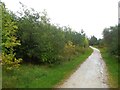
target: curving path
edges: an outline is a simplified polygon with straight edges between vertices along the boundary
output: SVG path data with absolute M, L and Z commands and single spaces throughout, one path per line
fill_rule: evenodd
M 84 63 L 80 65 L 80 66 L 64 83 L 57 88 L 108 88 L 107 81 L 107 77 L 106 72 L 105 65 L 104 61 L 103 61 L 99 50 L 91 46 L 90 47 L 94 50 L 93 52 L 87 59 Z

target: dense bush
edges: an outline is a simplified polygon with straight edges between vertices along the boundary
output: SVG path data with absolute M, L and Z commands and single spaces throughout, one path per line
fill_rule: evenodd
M 84 33 L 79 33 L 72 31 L 73 30 L 69 27 L 60 27 L 50 23 L 50 19 L 48 18 L 47 13 L 48 12 L 44 11 L 40 14 L 32 10 L 24 9 L 23 16 L 21 17 L 17 17 L 16 19 L 18 23 L 19 32 L 18 33 L 18 37 L 21 41 L 21 46 L 17 48 L 16 49 L 16 50 L 18 57 L 22 57 L 24 60 L 25 61 L 30 62 L 45 63 L 45 62 L 49 63 L 53 63 L 64 58 L 69 59 L 73 56 L 80 50 L 76 50 L 75 46 L 88 47 L 88 42 L 87 38 L 86 38 Z M 63 54 L 64 52 L 64 56 Z M 31 12 L 33 13 L 30 13 Z
M 16 53 L 14 51 L 14 47 L 18 46 L 19 44 L 20 46 L 20 41 L 17 39 L 16 34 L 16 33 L 18 29 L 17 25 L 16 27 L 16 22 L 13 21 L 15 20 L 13 20 L 11 15 L 9 11 L 7 11 L 4 4 L 2 3 L 0 3 L 0 5 L 2 9 L 2 16 L 3 14 L 2 21 L 2 43 L 0 43 L 2 47 L 2 65 L 6 67 L 4 68 L 11 70 L 13 68 L 18 67 L 20 62 L 22 59 L 20 58 L 17 59 L 16 57 Z
M 107 48 L 108 52 L 109 52 L 113 55 L 117 55 L 118 57 L 119 51 L 118 53 L 119 49 L 118 46 L 119 48 L 118 44 L 119 46 L 118 41 L 118 34 L 119 30 L 120 30 L 118 26 L 113 26 L 115 27 L 106 28 L 104 29 L 103 34 L 103 38 L 105 45 L 108 49 Z
M 76 46 L 74 45 L 73 44 L 71 41 L 67 41 L 69 42 L 65 44 L 63 55 L 64 56 L 66 60 L 70 60 L 71 59 L 73 55 L 75 55 L 76 50 L 75 52 L 75 50 Z
M 71 59 L 74 55 L 78 55 L 81 51 L 81 53 L 84 52 L 85 49 L 83 49 L 88 47 L 88 40 L 86 37 L 84 31 L 83 33 L 83 29 L 81 33 L 80 33 L 73 31 L 72 28 L 64 26 L 65 27 L 61 27 L 50 22 L 50 17 L 49 19 L 47 13 L 44 9 L 44 11 L 40 13 L 37 12 L 33 9 L 27 9 L 21 2 L 23 10 L 18 12 L 20 15 L 11 14 L 10 16 L 9 14 L 5 15 L 9 17 L 4 17 L 4 18 L 3 22 L 4 23 L 8 23 L 7 26 L 6 26 L 2 28 L 7 28 L 2 31 L 9 30 L 8 32 L 10 32 L 14 35 L 9 34 L 11 35 L 7 37 L 6 38 L 4 34 L 3 37 L 3 42 L 7 42 L 7 41 L 11 43 L 13 42 L 15 44 L 9 44 L 6 46 L 9 46 L 8 49 L 7 47 L 3 46 L 3 50 L 5 47 L 6 50 L 4 50 L 3 51 L 9 50 L 8 51 L 14 50 L 12 51 L 13 57 L 22 58 L 24 62 L 37 63 L 54 63 L 61 60 L 65 59 L 67 60 Z M 11 38 L 15 40 L 12 41 L 10 40 Z M 6 13 L 10 12 L 8 11 L 6 11 Z M 4 21 L 8 21 L 6 22 L 4 22 Z M 2 24 L 5 25 L 7 25 L 6 24 Z M 21 45 L 18 44 L 22 43 L 21 44 Z M 10 39 L 7 38 L 9 37 Z M 13 46 L 10 45 L 15 45 Z M 14 53 L 16 54 L 13 54 Z

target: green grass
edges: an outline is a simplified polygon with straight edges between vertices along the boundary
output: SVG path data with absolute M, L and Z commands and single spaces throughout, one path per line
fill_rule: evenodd
M 106 64 L 108 73 L 108 78 L 109 86 L 112 88 L 118 88 L 118 64 L 119 64 L 120 66 L 120 63 L 118 63 L 118 61 L 118 59 L 114 56 L 111 55 L 106 52 L 105 48 L 100 48 L 101 53 L 104 60 Z
M 2 89 L 2 65 L 0 63 L 0 89 Z
M 0 89 L 2 89 L 2 66 L 0 62 Z M 1 54 L 0 52 L 0 61 L 2 59 Z
M 56 85 L 60 84 L 62 82 L 67 78 L 68 78 L 71 73 L 73 73 L 74 69 L 75 71 L 79 65 L 92 53 L 92 49 L 89 48 L 84 54 L 69 61 L 65 61 L 64 63 L 54 66 L 50 67 L 46 66 L 32 65 L 28 64 L 30 65 L 20 65 L 22 66 L 18 69 L 20 70 L 16 70 L 9 72 L 11 71 L 7 72 L 3 71 L 3 80 L 2 85 L 3 83 L 3 88 L 52 88 L 56 87 Z

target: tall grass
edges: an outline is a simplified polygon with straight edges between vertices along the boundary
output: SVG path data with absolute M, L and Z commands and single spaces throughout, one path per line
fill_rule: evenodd
M 44 66 L 46 65 L 42 66 L 29 64 L 30 65 L 24 65 L 26 64 L 20 66 L 19 70 L 15 70 L 11 71 L 8 72 L 3 70 L 3 88 L 52 88 L 59 84 L 61 82 L 73 72 L 92 52 L 92 49 L 89 48 L 85 53 L 77 57 L 72 60 L 68 61 L 65 61 L 64 63 L 52 66 L 53 67 Z
M 108 73 L 108 77 L 109 85 L 111 88 L 118 88 L 118 65 L 120 65 L 120 63 L 118 63 L 118 58 L 117 58 L 114 56 L 109 54 L 106 50 L 106 48 L 100 48 L 101 53 L 104 60 L 107 66 Z M 120 85 L 120 84 L 119 83 L 119 85 Z
M 2 65 L 0 63 L 0 89 L 2 89 Z

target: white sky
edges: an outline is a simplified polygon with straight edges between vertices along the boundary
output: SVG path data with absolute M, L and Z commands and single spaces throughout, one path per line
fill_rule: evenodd
M 14 11 L 14 12 L 18 11 L 20 7 L 19 2 L 19 1 L 23 3 L 25 5 L 31 8 L 34 8 L 36 11 L 41 12 L 44 10 L 42 9 L 46 9 L 47 13 L 48 11 L 48 15 L 51 19 L 52 24 L 53 23 L 60 24 L 60 26 L 68 26 L 68 25 L 74 29 L 74 30 L 78 32 L 82 29 L 83 29 L 88 37 L 92 36 L 90 35 L 94 35 L 98 38 L 101 38 L 102 36 L 102 32 L 105 27 L 107 27 L 117 25 L 118 21 L 118 1 L 120 0 L 0 0 L 5 3 L 7 8 L 10 10 Z

